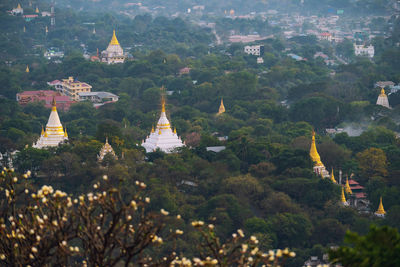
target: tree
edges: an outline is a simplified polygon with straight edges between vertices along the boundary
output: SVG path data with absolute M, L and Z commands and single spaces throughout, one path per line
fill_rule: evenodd
M 387 166 L 387 159 L 385 153 L 382 149 L 376 148 L 370 148 L 358 153 L 356 155 L 359 166 L 361 173 L 365 180 L 367 180 L 375 176 L 379 176 L 384 177 L 388 175 Z
M 387 226 L 379 227 L 372 225 L 368 234 L 364 236 L 361 236 L 353 232 L 347 232 L 344 241 L 348 245 L 341 246 L 337 249 L 329 250 L 329 257 L 332 263 L 339 263 L 345 266 L 353 267 L 388 266 L 400 266 L 400 235 L 396 229 Z

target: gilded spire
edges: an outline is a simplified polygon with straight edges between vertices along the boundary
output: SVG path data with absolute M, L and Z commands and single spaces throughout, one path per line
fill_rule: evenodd
M 64 137 L 68 137 L 67 130 L 67 128 L 65 126 L 64 133 Z
M 177 134 L 176 128 L 174 128 L 174 134 Z
M 47 130 L 44 132 L 44 137 L 48 137 Z
M 162 108 L 162 110 L 160 111 L 165 112 L 165 98 L 166 97 L 162 96 L 161 102 Z
M 17 9 L 21 9 L 21 6 L 19 2 L 17 8 Z
M 25 72 L 28 73 L 30 72 L 29 66 L 27 64 Z
M 44 136 L 44 129 L 42 124 L 41 136 Z
M 382 96 L 386 96 L 385 91 L 385 90 L 382 86 L 380 95 Z
M 51 105 L 52 103 L 52 111 L 57 111 L 56 106 L 56 101 L 54 96 Z
M 349 184 L 348 177 L 346 179 L 345 190 L 347 194 L 353 194 L 353 193 L 351 189 Z
M 154 133 L 155 132 L 154 127 L 155 126 L 152 126 L 151 133 Z
M 334 174 L 333 168 L 332 167 L 331 177 L 330 177 L 332 182 L 335 183 L 337 183 L 335 179 Z
M 313 131 L 312 134 L 312 141 L 310 151 L 310 156 L 314 164 L 314 166 L 323 166 L 323 163 L 321 161 L 320 156 L 317 151 L 315 140 L 315 131 Z
M 378 207 L 378 210 L 374 213 L 380 215 L 385 215 L 386 213 L 383 206 L 382 201 L 382 197 L 380 197 L 380 203 Z
M 160 128 L 158 134 L 161 135 L 162 133 Z
M 218 114 L 221 114 L 225 112 L 225 108 L 223 103 L 223 99 L 221 97 L 221 101 L 219 109 Z
M 115 30 L 113 30 L 113 34 L 112 38 L 110 42 L 110 45 L 120 45 L 117 39 L 115 32 Z
M 347 203 L 344 192 L 344 188 L 342 185 L 341 190 L 341 201 L 343 204 Z
M 39 10 L 37 6 L 35 12 L 35 13 L 39 13 Z

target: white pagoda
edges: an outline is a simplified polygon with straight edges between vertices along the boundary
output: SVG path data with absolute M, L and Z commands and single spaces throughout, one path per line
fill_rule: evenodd
M 176 129 L 172 130 L 169 120 L 167 118 L 165 110 L 165 100 L 163 96 L 162 101 L 162 108 L 160 117 L 157 124 L 156 129 L 152 128 L 150 135 L 146 139 L 146 140 L 142 142 L 142 145 L 145 149 L 147 153 L 152 152 L 158 149 L 166 153 L 172 153 L 176 148 L 185 146 L 181 139 L 177 136 Z
M 66 129 L 64 130 L 59 118 L 56 106 L 56 102 L 54 98 L 53 99 L 52 106 L 52 110 L 50 114 L 48 122 L 46 126 L 46 130 L 42 129 L 41 135 L 38 141 L 32 145 L 34 146 L 32 147 L 40 149 L 48 147 L 55 147 L 64 141 L 68 140 L 68 135 Z
M 125 59 L 125 56 L 123 50 L 118 41 L 114 29 L 112 38 L 106 50 L 102 51 L 101 54 L 101 62 L 104 62 L 109 64 L 120 63 L 124 63 Z
M 97 157 L 99 162 L 101 162 L 104 158 L 106 154 L 110 154 L 113 158 L 117 160 L 118 158 L 115 153 L 112 147 L 108 142 L 108 137 L 106 137 L 106 141 L 104 145 L 100 151 L 98 156 Z
M 385 93 L 384 87 L 383 89 L 382 87 L 380 95 L 378 96 L 377 103 L 375 104 L 383 106 L 387 108 L 391 108 L 390 107 L 387 95 Z

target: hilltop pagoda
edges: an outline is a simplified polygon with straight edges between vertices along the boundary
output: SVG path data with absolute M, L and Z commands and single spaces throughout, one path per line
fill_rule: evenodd
M 54 97 L 52 103 L 52 108 L 47 125 L 45 131 L 42 126 L 42 130 L 41 135 L 37 142 L 33 144 L 33 147 L 40 149 L 48 147 L 55 147 L 64 141 L 68 140 L 68 135 L 66 129 L 64 130 L 59 118 L 56 106 L 56 102 Z
M 312 160 L 314 165 L 313 170 L 316 174 L 321 175 L 321 177 L 326 178 L 330 178 L 330 174 L 329 173 L 326 169 L 320 158 L 320 156 L 317 150 L 315 140 L 315 133 L 313 130 L 312 135 L 312 139 L 310 151 L 310 156 Z
M 225 108 L 223 103 L 223 99 L 221 97 L 221 101 L 218 113 L 216 114 L 219 115 L 223 113 L 225 113 Z
M 115 33 L 115 30 L 113 30 L 113 35 L 111 40 L 106 50 L 102 51 L 101 54 L 101 62 L 104 62 L 110 64 L 120 63 L 124 63 L 125 60 L 125 56 L 122 48 L 119 43 Z
M 108 137 L 106 137 L 106 141 L 99 153 L 99 155 L 97 157 L 99 162 L 100 162 L 104 159 L 105 155 L 110 154 L 113 158 L 117 160 L 118 158 L 115 153 L 112 147 L 108 142 Z
M 349 206 L 349 204 L 345 197 L 344 188 L 342 185 L 341 190 L 341 201 L 342 205 L 347 206 Z
M 172 130 L 169 120 L 167 118 L 165 108 L 165 99 L 166 98 L 162 97 L 162 103 L 161 114 L 157 124 L 156 128 L 153 127 L 150 134 L 146 139 L 146 140 L 142 142 L 142 146 L 145 148 L 146 152 L 152 152 L 158 149 L 166 153 L 171 153 L 177 148 L 185 146 L 181 139 L 177 136 L 176 129 Z
M 376 216 L 380 217 L 384 217 L 386 213 L 386 211 L 384 209 L 382 202 L 382 197 L 380 197 L 380 203 L 376 212 L 375 213 Z
M 385 92 L 384 88 L 382 88 L 381 91 L 380 95 L 379 95 L 377 100 L 376 105 L 380 105 L 387 108 L 390 108 L 389 101 L 388 102 L 388 97 Z

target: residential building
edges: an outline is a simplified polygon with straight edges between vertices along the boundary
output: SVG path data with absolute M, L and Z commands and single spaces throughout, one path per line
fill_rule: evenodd
M 93 103 L 115 102 L 117 102 L 119 98 L 120 97 L 116 95 L 108 92 L 80 92 L 78 93 L 79 99 L 77 100 L 82 101 L 89 101 Z
M 244 52 L 248 54 L 259 56 L 263 56 L 264 52 L 264 46 L 262 45 L 255 45 L 251 46 L 245 46 L 244 48 Z
M 71 100 L 75 101 L 79 101 L 79 97 L 78 93 L 80 93 L 85 92 L 83 93 L 91 92 L 92 86 L 84 82 L 81 82 L 75 79 L 72 76 L 67 79 L 62 79 L 62 94 L 69 96 Z
M 354 44 L 355 55 L 358 56 L 368 56 L 369 58 L 373 58 L 374 56 L 374 46 L 372 45 L 367 46 L 363 45 L 358 45 Z
M 25 105 L 29 103 L 36 102 L 43 102 L 46 108 L 51 108 L 52 106 L 52 102 L 53 98 L 56 102 L 56 104 L 58 109 L 67 110 L 69 109 L 71 105 L 75 101 L 71 101 L 69 97 L 67 96 L 61 96 L 60 92 L 49 90 L 41 90 L 37 91 L 26 91 L 19 93 L 16 95 L 16 99 L 19 103 L 21 105 Z

